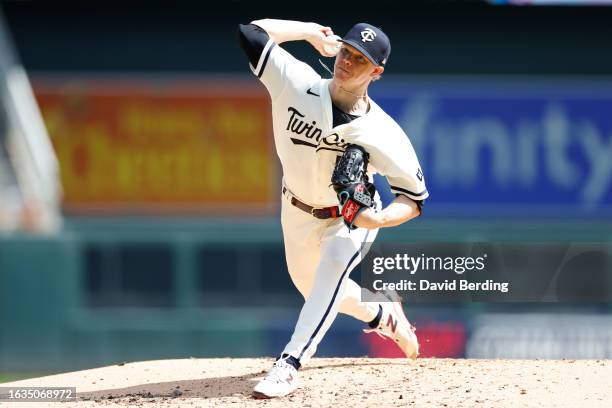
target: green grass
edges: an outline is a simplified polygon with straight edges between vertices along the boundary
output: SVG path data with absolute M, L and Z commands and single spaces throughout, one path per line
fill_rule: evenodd
M 34 373 L 4 373 L 0 372 L 0 383 L 10 382 L 15 381 L 32 378 L 43 376 L 46 374 Z

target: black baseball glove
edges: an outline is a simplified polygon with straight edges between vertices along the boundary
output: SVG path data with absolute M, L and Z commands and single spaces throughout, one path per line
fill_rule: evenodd
M 374 184 L 368 182 L 367 169 L 369 155 L 362 147 L 355 145 L 349 145 L 337 162 L 331 178 L 332 185 L 337 194 L 340 204 L 342 208 L 341 212 L 345 223 L 350 229 L 356 229 L 357 227 L 353 225 L 358 214 L 366 208 L 375 208 L 374 196 L 376 191 Z

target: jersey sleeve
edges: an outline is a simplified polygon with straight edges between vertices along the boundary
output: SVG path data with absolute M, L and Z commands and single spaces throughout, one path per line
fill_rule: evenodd
M 400 126 L 385 114 L 360 124 L 361 129 L 358 133 L 362 135 L 355 138 L 348 136 L 350 142 L 363 146 L 370 155 L 370 163 L 379 173 L 387 178 L 391 192 L 397 196 L 404 195 L 417 202 L 425 200 L 429 195 L 425 184 L 425 180 L 415 151 L 409 139 Z
M 386 160 L 381 170 L 382 174 L 386 176 L 391 190 L 396 195 L 404 195 L 417 202 L 425 200 L 429 195 L 425 183 L 425 179 L 415 152 L 407 136 L 398 139 L 394 147 L 382 152 Z
M 249 59 L 251 71 L 257 76 L 267 89 L 273 101 L 288 87 L 299 89 L 321 78 L 310 66 L 298 60 L 285 50 L 272 41 L 264 30 L 253 24 L 239 25 L 239 36 L 241 47 Z

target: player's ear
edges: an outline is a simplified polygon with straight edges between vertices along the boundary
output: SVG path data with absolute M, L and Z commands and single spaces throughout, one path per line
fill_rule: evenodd
M 372 71 L 371 73 L 371 77 L 375 78 L 381 76 L 384 71 L 384 67 L 380 66 L 376 66 Z

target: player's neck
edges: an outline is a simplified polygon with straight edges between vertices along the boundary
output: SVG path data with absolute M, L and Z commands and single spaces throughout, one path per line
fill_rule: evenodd
M 350 89 L 339 84 L 334 81 L 331 81 L 329 86 L 330 94 L 332 101 L 338 108 L 346 113 L 358 115 L 364 115 L 369 110 L 369 101 L 367 93 L 367 84 L 362 87 L 354 89 Z

